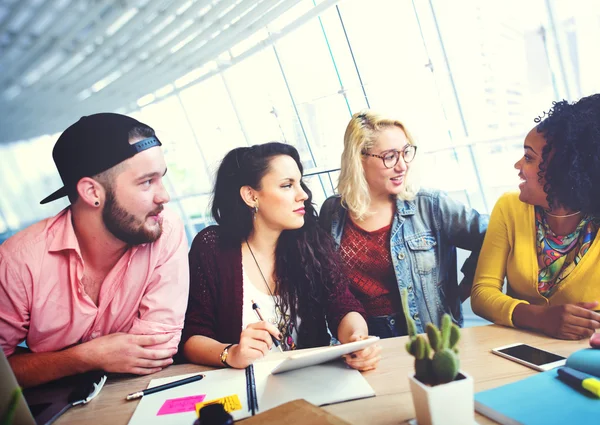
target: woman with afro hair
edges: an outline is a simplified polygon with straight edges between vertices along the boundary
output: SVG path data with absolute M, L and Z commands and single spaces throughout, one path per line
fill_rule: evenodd
M 472 290 L 472 306 L 475 313 L 498 324 L 533 330 L 559 339 L 581 339 L 589 337 L 600 327 L 600 275 L 597 264 L 600 260 L 600 242 L 597 237 L 600 220 L 600 94 L 595 94 L 570 105 L 567 101 L 556 102 L 547 114 L 535 120 L 537 124 L 527 135 L 524 142 L 524 155 L 515 165 L 521 179 L 520 192 L 504 194 L 495 204 L 479 259 Z M 501 291 L 506 277 L 508 284 L 506 295 Z

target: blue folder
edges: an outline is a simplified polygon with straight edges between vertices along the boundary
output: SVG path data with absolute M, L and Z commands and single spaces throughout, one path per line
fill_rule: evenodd
M 560 380 L 556 370 L 550 370 L 504 386 L 480 392 L 475 395 L 475 409 L 480 413 L 504 425 L 538 425 L 561 424 L 595 424 L 600 423 L 600 398 L 596 397 L 584 390 L 577 390 Z M 600 372 L 600 350 L 587 349 L 574 353 L 567 362 L 567 366 L 598 376 L 595 371 Z

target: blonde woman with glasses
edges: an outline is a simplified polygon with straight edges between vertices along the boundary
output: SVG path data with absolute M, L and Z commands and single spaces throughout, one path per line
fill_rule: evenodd
M 410 134 L 400 121 L 384 117 L 371 111 L 353 114 L 345 133 L 338 190 L 340 194 L 327 199 L 321 208 L 320 223 L 334 237 L 354 294 L 362 303 L 367 313 L 370 334 L 383 338 L 406 335 L 406 328 L 401 301 L 400 290 L 407 289 L 409 313 L 414 318 L 419 332 L 424 332 L 426 324 L 430 322 L 439 325 L 443 314 L 448 312 L 457 324 L 462 326 L 463 321 L 461 304 L 469 296 L 478 256 L 487 226 L 488 218 L 454 200 L 441 191 L 420 189 L 415 178 L 414 166 L 417 148 Z M 461 269 L 465 277 L 458 285 L 456 246 L 473 252 Z

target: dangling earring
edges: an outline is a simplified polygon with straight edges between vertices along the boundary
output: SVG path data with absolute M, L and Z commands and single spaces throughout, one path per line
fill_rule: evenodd
M 258 207 L 258 203 L 254 205 L 253 210 L 253 217 L 255 221 L 256 219 L 256 217 L 259 209 Z

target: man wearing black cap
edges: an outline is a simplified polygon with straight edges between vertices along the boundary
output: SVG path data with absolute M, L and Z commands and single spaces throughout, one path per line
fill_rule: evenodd
M 77 373 L 98 369 L 113 372 L 147 374 L 155 372 L 172 363 L 172 356 L 176 353 L 186 309 L 189 283 L 186 237 L 181 220 L 163 205 L 170 199 L 162 180 L 167 170 L 160 142 L 150 127 L 124 115 L 104 113 L 84 117 L 64 131 L 54 146 L 53 156 L 64 186 L 43 200 L 42 204 L 68 195 L 71 205 L 56 216 L 37 223 L 13 236 L 0 246 L 0 343 L 21 385 L 27 387 Z M 28 351 L 15 346 L 23 340 L 27 341 Z

